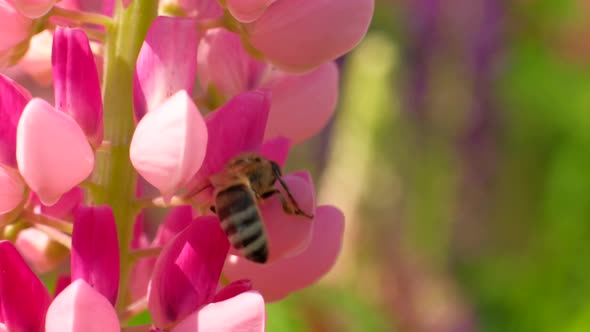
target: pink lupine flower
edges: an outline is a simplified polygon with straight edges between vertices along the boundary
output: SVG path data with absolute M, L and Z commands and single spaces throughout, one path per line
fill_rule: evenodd
M 57 111 L 46 102 L 40 99 L 33 99 L 27 105 L 19 121 L 17 133 L 17 157 L 19 170 L 29 187 L 38 194 L 41 201 L 47 205 L 52 205 L 64 194 L 89 176 L 94 166 L 94 154 L 89 142 L 97 146 L 101 143 L 103 133 L 102 126 L 102 105 L 96 68 L 87 38 L 82 30 L 58 28 L 55 33 L 52 57 L 56 105 Z
M 262 52 L 268 60 L 282 69 L 295 72 L 303 72 L 316 67 L 323 63 L 333 60 L 352 49 L 360 41 L 367 31 L 373 12 L 374 0 L 318 0 L 314 1 L 302 0 L 279 0 L 270 5 L 258 19 L 251 23 L 245 25 L 249 41 L 258 51 Z
M 260 17 L 269 6 L 277 0 L 227 0 L 227 7 L 229 11 L 237 20 L 241 22 L 248 23 L 254 21 Z
M 39 279 L 28 266 L 11 243 L 7 241 L 0 241 L 0 322 L 3 323 L 8 331 L 20 331 L 43 332 L 45 323 L 45 314 L 51 301 L 50 295 L 45 287 Z
M 299 143 L 318 133 L 325 126 L 335 110 L 337 101 L 339 76 L 337 66 L 332 62 L 326 63 L 311 71 L 304 74 L 290 74 L 254 59 L 244 49 L 238 35 L 223 29 L 213 29 L 208 31 L 200 42 L 198 56 L 198 64 L 199 79 L 202 86 L 207 89 L 212 89 L 227 99 L 239 93 L 260 87 L 270 89 L 273 97 L 267 126 L 265 134 L 266 139 L 278 136 L 288 137 L 293 143 Z
M 25 40 L 30 36 L 33 28 L 33 21 L 19 13 L 10 1 L 6 0 L 0 0 L 0 31 L 11 32 L 9 33 L 3 33 L 0 39 L 0 53 L 13 47 Z
M 184 18 L 159 16 L 153 22 L 146 36 L 138 57 L 135 70 L 133 95 L 135 116 L 138 121 L 147 113 L 155 109 L 167 99 L 181 90 L 192 91 L 196 72 L 197 46 L 197 34 L 193 20 Z
M 20 13 L 25 16 L 29 18 L 34 19 L 38 18 L 46 14 L 55 4 L 56 0 L 9 0 Z
M 19 174 L 14 170 L 4 166 L 0 165 L 0 215 L 12 211 L 22 202 L 24 198 L 25 186 L 23 181 Z
M 158 329 L 175 332 L 208 331 L 228 332 L 233 331 L 255 332 L 264 330 L 265 320 L 264 302 L 259 293 L 250 290 L 249 282 L 239 281 L 216 294 L 222 267 L 229 248 L 229 244 L 217 218 L 210 217 L 198 217 L 166 246 L 157 261 L 151 282 L 148 305 L 155 325 Z
M 266 147 L 262 143 L 270 105 L 270 94 L 265 91 L 253 91 L 238 95 L 214 112 L 207 115 L 206 119 L 209 135 L 207 154 L 201 168 L 197 173 L 190 187 L 192 192 L 198 191 L 209 186 L 209 177 L 221 171 L 229 160 L 243 152 L 258 152 L 280 164 L 284 161 L 288 147 L 287 139 L 282 138 Z M 304 248 L 308 244 L 311 237 L 312 224 L 309 219 L 299 216 L 287 215 L 283 210 L 278 197 L 272 197 L 259 206 L 267 232 L 270 250 L 269 261 L 273 261 L 296 253 Z M 309 175 L 293 174 L 288 174 L 283 177 L 301 208 L 308 213 L 313 215 L 315 207 L 315 195 Z
M 44 87 L 50 86 L 53 81 L 53 78 L 51 64 L 51 52 L 53 39 L 53 35 L 50 31 L 46 30 L 30 38 L 29 48 L 26 53 L 17 65 L 20 70 L 30 76 L 35 82 Z
M 61 263 L 63 263 L 69 256 L 69 251 L 64 247 L 54 241 L 45 233 L 35 228 L 27 228 L 19 232 L 15 241 L 14 244 L 23 257 L 32 267 L 37 273 L 45 273 L 52 270 Z
M 238 280 L 247 276 L 252 280 L 254 289 L 259 290 L 267 302 L 279 301 L 291 293 L 309 286 L 321 278 L 334 265 L 340 251 L 344 227 L 344 217 L 341 211 L 332 206 L 321 206 L 316 209 L 311 242 L 306 249 L 298 254 L 273 263 L 263 265 L 253 263 L 239 256 L 229 255 L 224 270 L 225 275 L 232 280 Z

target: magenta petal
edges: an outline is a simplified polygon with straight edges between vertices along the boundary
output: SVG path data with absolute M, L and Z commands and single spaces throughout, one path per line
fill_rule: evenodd
M 312 239 L 309 246 L 299 255 L 281 260 L 271 264 L 264 265 L 256 264 L 237 256 L 230 256 L 224 269 L 224 274 L 233 280 L 247 277 L 252 280 L 254 288 L 262 293 L 266 301 L 272 302 L 277 301 L 298 290 L 309 286 L 317 281 L 332 268 L 340 252 L 344 226 L 344 217 L 341 211 L 332 206 L 321 206 L 317 207 Z
M 0 74 L 0 159 L 0 163 L 13 168 L 17 168 L 16 155 L 16 133 L 18 122 L 22 112 L 31 96 L 25 89 L 4 75 Z
M 73 213 L 77 208 L 83 201 L 84 197 L 84 191 L 79 187 L 75 187 L 63 195 L 61 197 L 54 205 L 50 206 L 41 205 L 41 212 L 46 215 L 61 219 L 72 220 Z
M 249 151 L 255 151 L 262 142 L 270 108 L 270 93 L 265 90 L 257 90 L 239 94 L 215 111 L 209 114 L 205 118 L 209 135 L 206 156 L 201 167 L 188 187 L 192 189 L 199 188 L 207 183 L 209 176 L 222 170 L 226 163 L 233 157 L 242 152 Z
M 55 110 L 44 100 L 36 98 L 30 101 L 25 108 L 19 121 L 17 132 L 17 158 L 19 171 L 30 188 L 37 193 L 41 201 L 47 205 L 51 205 L 58 201 L 60 197 L 88 177 L 94 168 L 94 154 L 83 132 L 75 121 L 66 114 Z
M 120 332 L 121 330 L 116 311 L 106 298 L 82 280 L 76 280 L 62 291 L 55 299 L 47 311 L 46 328 L 44 331 L 49 332 Z
M 259 149 L 258 151 L 261 155 L 270 160 L 274 161 L 282 167 L 286 161 L 289 152 L 291 147 L 291 143 L 289 139 L 281 136 L 279 136 L 265 142 Z
M 264 221 L 268 236 L 270 257 L 269 255 L 269 262 L 297 254 L 307 247 L 312 236 L 313 221 L 305 217 L 286 214 L 283 209 L 279 197 L 271 197 L 264 202 L 261 206 L 262 217 Z M 310 177 L 303 178 L 294 174 L 290 174 L 283 177 L 293 196 L 302 210 L 309 214 L 314 215 L 315 211 L 315 192 Z
M 55 297 L 61 293 L 66 287 L 70 285 L 72 281 L 70 275 L 59 275 L 56 281 L 56 283 L 54 293 L 54 297 Z
M 264 300 L 258 292 L 250 291 L 238 295 L 224 301 L 207 305 L 190 315 L 170 331 L 173 332 L 209 332 L 264 332 L 266 317 Z
M 213 301 L 214 302 L 221 302 L 245 292 L 252 290 L 252 282 L 247 279 L 243 279 L 235 281 L 228 285 L 218 292 Z
M 76 120 L 94 147 L 98 147 L 102 143 L 103 135 L 103 109 L 100 85 L 97 69 L 87 36 L 82 29 L 73 29 L 57 27 L 53 38 L 52 59 L 52 66 L 54 81 L 55 104 L 57 109 L 66 113 Z
M 43 332 L 45 323 L 45 314 L 51 301 L 50 296 L 46 288 L 25 262 L 12 244 L 7 241 L 0 241 L 0 316 L 9 331 L 22 331 Z
M 337 107 L 339 75 L 337 65 L 333 62 L 329 62 L 310 72 L 300 75 L 287 74 L 279 71 L 274 71 L 274 76 L 267 85 L 273 93 L 273 101 L 265 134 L 265 138 L 271 138 L 277 136 L 284 136 L 290 138 L 295 145 L 318 133 L 328 122 Z
M 80 206 L 75 215 L 74 230 L 72 235 L 71 274 L 72 280 L 82 279 L 101 293 L 114 304 L 117 298 L 119 281 L 119 249 L 115 219 L 109 206 L 86 207 Z
M 193 20 L 186 18 L 158 16 L 153 22 L 148 32 L 137 60 L 134 81 L 134 110 L 138 121 L 148 112 L 152 111 L 168 98 L 180 90 L 192 91 L 196 72 L 197 50 L 197 31 Z
M 225 235 L 220 226 L 219 220 L 215 217 L 199 217 L 180 233 L 165 247 L 157 261 L 153 274 L 148 299 L 148 304 L 153 321 L 157 327 L 164 329 L 173 323 L 181 320 L 202 305 L 213 300 L 225 258 L 229 248 L 229 244 Z
M 4 167 L 0 164 L 0 215 L 11 211 L 17 207 L 22 202 L 24 197 L 25 187 L 24 183 L 17 171 Z
M 206 124 L 199 111 L 186 91 L 181 90 L 168 99 L 154 110 L 144 116 L 137 126 L 130 147 L 130 156 L 132 164 L 145 180 L 160 190 L 165 200 L 169 199 L 194 176 L 200 167 L 205 157 L 208 137 Z
M 267 65 L 252 58 L 243 48 L 239 35 L 221 28 L 209 30 L 200 42 L 198 52 L 198 76 L 202 87 L 206 89 L 213 87 L 225 97 L 232 97 L 238 94 L 252 89 L 256 87 Z

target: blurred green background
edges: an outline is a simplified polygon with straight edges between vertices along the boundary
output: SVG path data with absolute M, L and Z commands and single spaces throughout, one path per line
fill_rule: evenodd
M 341 101 L 334 122 L 318 137 L 295 151 L 287 168 L 311 167 L 318 187 L 320 203 L 330 203 L 342 207 L 348 219 L 343 252 L 334 270 L 317 285 L 268 307 L 268 331 L 558 331 L 573 332 L 590 331 L 590 148 L 590 2 L 583 0 L 377 0 L 374 20 L 366 39 L 342 61 Z

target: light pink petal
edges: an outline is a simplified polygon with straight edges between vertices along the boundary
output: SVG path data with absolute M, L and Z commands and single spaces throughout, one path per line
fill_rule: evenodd
M 273 92 L 273 101 L 265 134 L 265 139 L 280 136 L 288 137 L 295 144 L 299 143 L 318 133 L 328 122 L 335 111 L 338 97 L 338 84 L 339 80 L 338 69 L 334 62 L 329 62 L 308 73 L 300 75 L 293 75 L 277 71 L 267 86 Z
M 270 139 L 261 145 L 258 151 L 261 155 L 270 160 L 274 161 L 282 167 L 286 161 L 289 152 L 291 147 L 290 139 L 280 136 Z
M 28 38 L 33 26 L 33 22 L 31 19 L 24 16 L 15 9 L 12 4 L 5 0 L 0 0 L 0 31 L 10 31 L 10 33 L 2 33 L 0 40 L 0 51 L 9 49 Z
M 255 48 L 263 53 L 270 61 L 284 70 L 299 72 L 306 71 L 332 60 L 349 51 L 360 41 L 367 31 L 373 12 L 374 0 L 317 0 L 313 1 L 305 0 L 276 1 L 264 13 L 259 19 L 247 26 L 250 41 Z
M 184 13 L 186 17 L 190 17 L 199 21 L 216 19 L 223 15 L 223 10 L 218 1 L 206 0 L 160 0 L 160 8 L 172 7 L 174 8 L 179 7 Z
M 17 159 L 19 170 L 29 187 L 38 194 L 41 201 L 47 205 L 51 205 L 58 201 L 61 196 L 77 185 L 89 176 L 94 166 L 94 155 L 84 133 L 75 121 L 66 114 L 55 110 L 44 100 L 36 98 L 30 101 L 25 108 L 19 122 L 17 130 Z
M 47 272 L 53 269 L 65 260 L 69 255 L 69 251 L 61 245 L 55 242 L 45 233 L 35 228 L 29 228 L 21 231 L 18 234 L 15 244 L 19 251 L 29 264 L 33 267 L 36 272 L 43 273 Z
M 72 280 L 82 279 L 114 304 L 117 298 L 119 282 L 119 247 L 115 219 L 110 207 L 106 206 L 86 207 L 82 206 L 77 209 L 75 216 L 74 229 L 72 236 L 71 263 L 71 274 Z
M 1 323 L 0 324 L 0 332 L 10 332 L 7 328 L 5 324 Z
M 0 100 L 0 163 L 13 168 L 17 168 L 16 157 L 16 131 L 19 120 L 23 110 L 31 97 L 29 93 L 22 87 L 15 82 L 4 75 L 0 74 Z
M 241 93 L 255 88 L 260 80 L 263 73 L 267 65 L 254 59 L 245 51 L 241 43 L 239 35 L 221 28 L 208 30 L 206 35 L 202 39 L 199 45 L 198 54 L 198 75 L 201 85 L 204 89 L 213 88 L 224 97 L 229 98 Z
M 175 192 L 189 181 L 199 169 L 204 160 L 208 140 L 207 129 L 204 119 L 186 91 L 182 90 L 175 94 L 157 108 L 146 115 L 137 125 L 130 147 L 130 156 L 132 164 L 143 178 L 158 189 L 167 201 Z
M 277 0 L 227 0 L 227 6 L 229 10 L 233 17 L 237 19 L 238 21 L 248 23 L 254 21 L 259 18 L 270 5 Z
M 179 233 L 191 224 L 193 219 L 192 206 L 178 206 L 169 210 L 164 220 L 159 227 L 156 235 L 153 241 L 153 246 L 162 246 L 167 244 Z
M 51 304 L 47 312 L 46 325 L 46 332 L 121 332 L 120 324 L 116 313 L 110 302 L 102 295 L 82 280 L 76 280 L 61 292 Z
M 52 65 L 54 81 L 55 104 L 57 109 L 66 113 L 76 120 L 94 147 L 98 147 L 102 143 L 103 135 L 103 109 L 99 79 L 97 69 L 87 36 L 83 30 L 78 28 L 74 29 L 57 27 L 54 35 L 52 53 Z
M 16 9 L 23 15 L 32 19 L 36 19 L 44 15 L 52 8 L 56 1 L 57 0 L 11 0 Z
M 213 301 L 214 302 L 219 302 L 224 301 L 240 294 L 252 290 L 252 281 L 245 279 L 241 279 L 243 280 L 238 280 L 233 282 L 222 289 L 217 293 Z
M 226 163 L 239 153 L 247 151 L 255 151 L 262 142 L 270 107 L 270 93 L 265 90 L 256 90 L 238 95 L 216 110 L 206 116 L 206 120 L 209 136 L 206 156 L 200 169 L 187 187 L 200 189 L 208 183 L 209 176 L 222 170 Z
M 141 49 L 137 60 L 134 81 L 134 110 L 138 121 L 147 113 L 155 109 L 167 99 L 180 90 L 192 91 L 196 72 L 197 51 L 198 39 L 194 21 L 186 18 L 158 16 L 152 23 Z
M 279 197 L 276 195 L 261 203 L 261 211 L 267 232 L 269 245 L 269 262 L 275 261 L 279 259 L 299 253 L 308 246 L 312 236 L 313 221 L 306 217 L 287 214 L 283 209 Z M 314 216 L 315 210 L 315 192 L 310 177 L 303 178 L 294 174 L 290 174 L 283 177 L 293 196 L 303 211 Z M 276 187 L 284 191 L 277 182 Z
M 25 187 L 22 179 L 16 171 L 4 167 L 0 165 L 0 215 L 11 211 L 17 207 L 23 200 Z
M 319 206 L 316 211 L 312 240 L 309 246 L 299 255 L 281 260 L 274 263 L 264 265 L 256 264 L 237 256 L 229 256 L 223 273 L 232 280 L 248 277 L 252 280 L 254 288 L 262 293 L 266 301 L 272 302 L 280 300 L 293 292 L 309 286 L 318 280 L 332 268 L 340 251 L 344 227 L 344 217 L 340 210 L 332 206 Z
M 50 296 L 46 288 L 22 258 L 13 245 L 7 241 L 0 241 L 0 289 L 0 316 L 9 331 L 21 331 L 44 332 L 43 327 L 45 323 L 45 314 L 51 301 Z
M 249 291 L 238 295 L 227 300 L 207 305 L 189 316 L 172 329 L 171 332 L 193 332 L 197 331 L 202 332 L 263 332 L 265 328 L 266 315 L 264 301 L 263 297 L 257 292 L 253 291 Z
M 165 329 L 171 324 L 181 320 L 202 305 L 213 300 L 221 271 L 229 248 L 229 244 L 226 237 L 219 224 L 219 220 L 215 217 L 199 217 L 180 233 L 166 246 L 158 259 L 152 276 L 152 280 L 148 297 L 148 305 L 153 321 L 158 328 Z

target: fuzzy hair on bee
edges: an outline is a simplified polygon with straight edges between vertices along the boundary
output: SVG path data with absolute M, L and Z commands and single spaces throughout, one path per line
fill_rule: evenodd
M 243 153 L 230 160 L 222 171 L 209 178 L 214 188 L 214 205 L 212 209 L 219 217 L 221 226 L 228 237 L 229 243 L 246 258 L 257 263 L 265 263 L 269 257 L 267 236 L 259 209 L 258 202 L 277 194 L 281 200 L 283 210 L 289 214 L 301 215 L 311 219 L 313 216 L 302 211 L 299 207 L 282 178 L 281 168 L 276 162 L 269 160 L 256 153 Z M 285 190 L 287 197 L 275 186 L 277 181 Z

